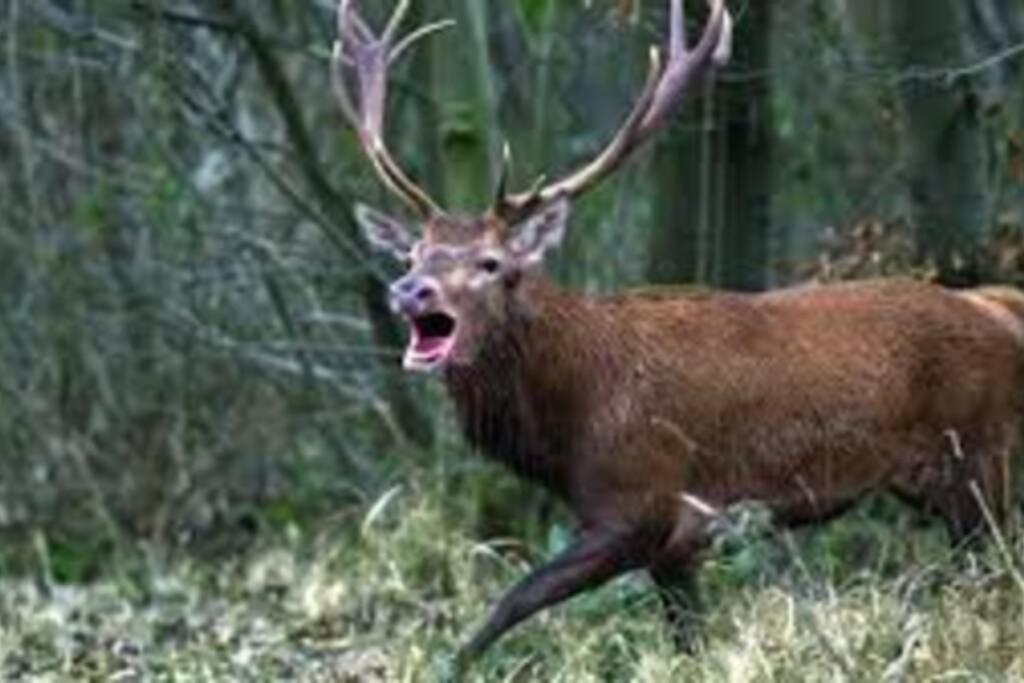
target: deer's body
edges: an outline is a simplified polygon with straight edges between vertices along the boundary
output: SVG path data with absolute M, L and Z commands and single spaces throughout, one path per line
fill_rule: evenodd
M 955 541 L 987 530 L 987 513 L 998 521 L 1007 512 L 1015 486 L 1011 480 L 1024 414 L 1024 295 L 1001 287 L 956 292 L 934 285 L 895 280 L 800 288 L 758 295 L 650 292 L 595 298 L 562 291 L 540 278 L 526 284 L 503 325 L 482 342 L 475 362 L 446 370 L 446 382 L 468 440 L 489 456 L 547 487 L 567 503 L 577 517 L 584 539 L 553 564 L 538 570 L 508 595 L 468 649 L 473 654 L 532 611 L 575 592 L 632 569 L 647 569 L 661 591 L 668 618 L 677 626 L 681 642 L 689 642 L 695 598 L 693 580 L 715 511 L 739 501 L 757 501 L 769 507 L 777 523 L 793 526 L 827 520 L 874 492 L 888 491 L 916 507 L 938 515 Z
M 488 455 L 550 488 L 574 510 L 584 527 L 647 523 L 663 534 L 674 526 L 686 493 L 719 508 L 741 500 L 763 500 L 783 521 L 796 523 L 826 518 L 872 491 L 889 488 L 902 497 L 933 506 L 959 534 L 975 527 L 980 520 L 962 510 L 962 473 L 954 449 L 969 453 L 991 490 L 1002 489 L 1003 459 L 1016 442 L 1024 392 L 1024 322 L 995 296 L 962 293 L 908 281 L 882 281 L 795 289 L 761 295 L 638 293 L 596 299 L 562 291 L 539 278 L 528 285 L 520 307 L 483 347 L 475 364 L 446 371 L 446 380 L 468 439 Z
M 692 50 L 686 43 L 682 0 L 671 0 L 667 62 L 654 50 L 647 83 L 621 130 L 595 159 L 561 179 L 510 195 L 506 163 L 493 207 L 479 216 L 454 216 L 444 211 L 399 168 L 383 141 L 387 70 L 411 43 L 445 24 L 428 25 L 399 40 L 397 32 L 410 0 L 399 0 L 398 9 L 379 37 L 354 11 L 353 0 L 339 0 L 339 37 L 333 61 L 339 100 L 380 178 L 422 218 L 422 238 L 415 239 L 401 222 L 362 206 L 356 212 L 369 242 L 407 260 L 410 269 L 390 286 L 391 305 L 409 321 L 410 339 L 403 362 L 408 369 L 443 373 L 468 439 L 485 453 L 566 500 L 579 519 L 579 537 L 557 558 L 530 574 L 507 594 L 462 653 L 475 656 L 515 624 L 542 609 L 636 568 L 649 571 L 663 598 L 671 621 L 684 626 L 692 599 L 691 578 L 719 509 L 739 501 L 761 501 L 783 525 L 815 522 L 833 516 L 871 491 L 887 490 L 942 517 L 955 540 L 984 528 L 986 508 L 998 517 L 1008 503 L 1010 456 L 1019 439 L 1024 386 L 1024 296 L 1005 288 L 957 292 L 903 280 L 799 289 L 760 295 L 637 293 L 597 299 L 559 290 L 540 274 L 544 254 L 562 241 L 570 202 L 605 178 L 667 123 L 689 84 L 728 60 L 732 22 L 722 0 L 712 0 L 706 28 Z

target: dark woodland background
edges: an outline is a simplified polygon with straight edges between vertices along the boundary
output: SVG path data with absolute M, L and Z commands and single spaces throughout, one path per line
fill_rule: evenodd
M 224 560 L 269 543 L 343 543 L 394 495 L 435 501 L 440 535 L 525 538 L 537 548 L 562 524 L 558 508 L 470 453 L 458 437 L 438 385 L 398 368 L 404 330 L 388 313 L 382 293 L 396 266 L 369 253 L 352 219 L 356 200 L 401 213 L 380 187 L 338 111 L 328 81 L 335 3 L 323 0 L 5 0 L 0 12 L 0 575 L 56 586 L 134 572 L 151 562 Z M 567 244 L 548 266 L 557 281 L 597 293 L 654 283 L 760 290 L 808 280 L 908 274 L 959 286 L 987 280 L 1024 284 L 1024 4 L 1017 0 L 740 0 L 729 3 L 738 23 L 734 59 L 714 83 L 693 94 L 668 135 L 576 207 Z M 624 116 L 642 83 L 648 46 L 662 39 L 667 3 L 660 0 L 418 0 L 408 26 L 452 16 L 459 26 L 425 41 L 395 70 L 389 110 L 390 144 L 405 166 L 450 207 L 473 211 L 486 206 L 503 141 L 515 151 L 518 184 L 574 166 L 603 144 Z M 365 14 L 380 21 L 392 4 L 365 0 Z M 689 1 L 691 32 L 697 31 L 707 8 Z

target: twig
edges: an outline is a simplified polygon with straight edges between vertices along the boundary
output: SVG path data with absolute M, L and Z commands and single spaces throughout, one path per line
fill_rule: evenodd
M 233 34 L 239 33 L 239 29 L 236 24 L 228 20 L 201 15 L 188 14 L 160 7 L 154 7 L 152 2 L 146 2 L 142 0 L 132 0 L 131 9 L 135 12 L 170 23 L 178 24 L 188 27 L 208 29 L 212 31 Z

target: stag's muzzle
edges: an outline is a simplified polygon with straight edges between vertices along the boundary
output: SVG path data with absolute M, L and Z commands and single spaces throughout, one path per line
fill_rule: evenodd
M 442 308 L 439 284 L 432 277 L 411 273 L 391 284 L 390 290 L 390 303 L 393 311 L 406 317 L 410 328 L 410 339 L 404 355 L 403 365 L 407 370 L 430 371 L 440 369 L 447 361 L 455 345 L 457 326 L 456 316 Z

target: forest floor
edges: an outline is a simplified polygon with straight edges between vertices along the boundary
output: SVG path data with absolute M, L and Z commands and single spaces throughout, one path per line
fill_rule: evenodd
M 282 533 L 228 562 L 169 559 L 141 550 L 109 578 L 87 585 L 58 585 L 41 575 L 0 582 L 0 681 L 401 681 L 438 680 L 447 668 L 450 654 L 480 620 L 501 591 L 565 541 L 556 533 L 530 548 L 508 539 L 487 544 L 470 541 L 435 490 L 395 489 L 352 518 L 325 523 L 315 532 Z M 494 646 L 474 669 L 469 680 L 506 681 L 1024 681 L 1024 543 L 992 543 L 978 554 L 947 549 L 942 532 L 904 514 L 883 523 L 866 511 L 826 529 L 798 535 L 744 532 L 716 546 L 701 576 L 707 608 L 703 642 L 693 655 L 677 655 L 661 623 L 658 604 L 643 577 L 626 578 L 525 624 Z

